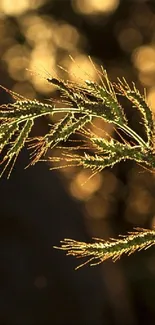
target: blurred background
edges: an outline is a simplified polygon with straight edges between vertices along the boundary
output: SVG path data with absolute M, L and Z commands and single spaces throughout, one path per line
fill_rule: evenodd
M 86 266 L 75 273 L 74 268 L 82 261 L 67 256 L 62 252 L 52 249 L 53 245 L 59 245 L 60 240 L 66 237 L 89 242 L 93 236 L 107 239 L 133 230 L 136 226 L 153 228 L 155 221 L 155 186 L 154 175 L 142 169 L 132 162 L 119 163 L 113 169 L 109 168 L 89 179 L 89 171 L 76 168 L 61 169 L 60 171 L 49 171 L 49 166 L 42 162 L 25 170 L 24 167 L 29 163 L 28 150 L 22 150 L 9 181 L 4 175 L 0 182 L 0 242 L 1 252 L 0 275 L 0 325 L 68 325 L 98 324 L 115 325 L 126 324 L 131 325 L 154 324 L 155 314 L 155 252 L 153 247 L 146 251 L 136 253 L 129 257 L 125 256 L 116 263 L 108 261 L 96 267 Z M 116 81 L 117 77 L 125 77 L 130 84 L 133 80 L 140 90 L 146 89 L 148 103 L 155 111 L 155 1 L 134 0 L 0 0 L 0 84 L 28 98 L 44 100 L 57 97 L 56 88 L 46 82 L 46 78 L 53 76 L 71 80 L 79 83 L 86 79 L 99 81 L 97 70 L 102 64 L 107 71 L 112 81 Z M 143 132 L 136 113 L 132 109 L 128 102 L 124 102 L 125 111 L 133 128 L 143 136 Z M 34 126 L 33 135 L 40 135 L 46 133 L 49 120 L 41 117 Z M 10 94 L 0 89 L 0 104 L 12 101 Z M 111 134 L 113 130 L 106 124 L 96 119 L 96 132 L 103 128 Z M 88 60 L 90 55 L 96 67 Z M 67 71 L 60 69 L 58 65 L 63 66 Z

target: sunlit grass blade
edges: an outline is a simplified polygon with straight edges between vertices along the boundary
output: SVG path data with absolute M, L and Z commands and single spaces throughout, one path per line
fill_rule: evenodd
M 18 132 L 18 123 L 15 122 L 10 125 L 10 124 L 1 125 L 0 128 L 0 153 L 4 147 L 7 145 L 12 137 L 17 130 Z
M 36 139 L 36 143 L 32 141 L 32 142 L 29 147 L 34 149 L 31 156 L 33 158 L 31 162 L 32 166 L 33 165 L 44 156 L 49 148 L 52 149 L 56 146 L 62 141 L 67 141 L 67 140 L 71 134 L 74 134 L 77 130 L 82 128 L 85 124 L 91 121 L 91 116 L 83 115 L 85 116 L 80 117 L 77 119 L 75 119 L 72 113 L 68 113 L 67 115 L 52 127 L 51 131 L 43 137 Z
M 123 238 L 113 239 L 113 238 L 107 241 L 102 240 L 94 237 L 95 243 L 88 243 L 77 241 L 70 239 L 65 239 L 61 241 L 61 246 L 55 248 L 66 251 L 66 255 L 70 255 L 79 258 L 86 258 L 86 261 L 85 261 L 75 268 L 77 269 L 81 267 L 86 264 L 90 264 L 91 266 L 99 264 L 110 258 L 114 261 L 118 259 L 124 254 L 130 255 L 136 251 L 139 251 L 143 249 L 147 249 L 153 245 L 155 245 L 155 230 L 151 230 L 136 228 L 137 232 L 131 232 L 125 236 L 118 236 Z
M 123 80 L 120 80 L 119 78 L 119 82 L 116 86 L 116 87 L 120 94 L 127 98 L 132 103 L 133 107 L 135 107 L 140 111 L 143 118 L 143 124 L 145 128 L 145 131 L 147 136 L 147 140 L 149 145 L 152 145 L 152 137 L 154 129 L 153 114 L 152 110 L 150 108 L 147 104 L 146 102 L 146 98 L 140 94 L 139 90 L 136 87 L 134 83 L 132 83 L 133 87 L 131 88 L 125 79 L 124 77 Z
M 2 171 L 0 176 L 2 176 L 2 175 L 8 166 L 11 162 L 13 159 L 13 162 L 8 174 L 8 178 L 9 178 L 13 167 L 20 151 L 23 147 L 28 136 L 32 128 L 33 124 L 33 120 L 30 119 L 26 121 L 22 128 L 19 132 L 19 134 L 14 141 L 12 145 L 11 143 L 11 148 L 8 150 L 1 163 L 5 163 L 6 162 L 5 166 Z

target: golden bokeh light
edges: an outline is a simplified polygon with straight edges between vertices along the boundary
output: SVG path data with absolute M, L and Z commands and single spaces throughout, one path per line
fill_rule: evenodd
M 16 16 L 21 15 L 27 11 L 29 10 L 36 9 L 44 3 L 47 1 L 45 0 L 1 0 L 0 3 L 0 11 L 2 14 Z
M 128 202 L 125 216 L 126 220 L 132 223 L 137 224 L 143 225 L 145 222 L 147 218 L 147 214 L 148 214 L 152 211 L 153 203 L 153 198 L 148 191 L 140 186 L 135 184 L 135 185 L 132 189 L 128 198 Z
M 76 198 L 80 200 L 86 200 L 98 190 L 101 186 L 102 182 L 102 178 L 100 174 L 99 173 L 94 175 L 95 176 L 91 177 L 92 174 L 93 173 L 87 170 L 83 170 L 77 174 L 72 181 L 70 185 L 70 193 Z
M 117 187 L 118 183 L 118 181 L 115 175 L 111 172 L 107 170 L 105 170 L 102 175 L 103 179 L 102 184 L 102 189 L 101 194 L 103 197 L 107 196 L 115 191 Z
M 151 46 L 142 46 L 138 48 L 133 52 L 132 59 L 134 64 L 137 69 L 143 72 L 148 73 L 154 71 L 155 73 L 155 47 Z
M 42 93 L 48 93 L 52 92 L 53 88 L 46 80 L 46 78 L 50 76 L 47 73 L 47 71 L 53 73 L 51 72 L 56 71 L 56 65 L 54 52 L 52 55 L 52 48 L 47 45 L 47 42 L 46 44 L 42 44 L 35 47 L 31 54 L 31 58 L 29 66 L 30 71 L 35 72 L 31 74 L 31 80 L 36 90 Z
M 155 75 L 154 71 L 148 73 L 142 72 L 140 71 L 138 74 L 139 79 L 141 83 L 144 87 L 153 87 L 155 84 Z
M 128 27 L 128 28 L 121 29 L 121 30 L 118 34 L 118 40 L 121 47 L 125 52 L 132 52 L 132 50 L 136 48 L 142 44 L 142 35 L 139 30 L 132 27 Z
M 141 28 L 145 28 L 149 26 L 149 28 L 154 25 L 154 14 L 152 10 L 151 12 L 151 7 L 144 3 L 143 6 L 139 5 L 140 6 L 135 6 L 135 10 L 133 10 L 132 15 L 132 20 L 135 25 Z
M 22 31 L 24 34 L 26 38 L 28 43 L 32 46 L 38 45 L 39 44 L 43 42 L 51 41 L 54 33 L 52 26 L 53 22 L 53 20 L 46 16 L 40 17 L 35 14 L 30 14 L 32 15 L 27 15 L 21 19 L 19 17 L 19 20 Z
M 75 47 L 77 44 L 79 40 L 79 34 L 77 30 L 77 29 L 70 25 L 65 23 L 61 23 L 56 26 L 55 30 L 53 30 L 53 39 L 55 44 L 59 47 L 67 50 L 68 51 L 72 51 Z M 64 36 L 65 34 L 65 38 Z
M 119 0 L 96 0 L 72 0 L 72 4 L 73 8 L 76 12 L 79 12 L 86 15 L 92 14 L 105 13 L 110 13 L 116 10 L 119 5 Z
M 26 38 L 28 43 L 32 47 L 30 60 L 28 68 L 32 71 L 31 77 L 31 81 L 36 90 L 42 93 L 49 93 L 55 88 L 50 86 L 46 83 L 45 79 L 50 76 L 55 76 L 62 77 L 63 71 L 59 69 L 57 64 L 64 66 L 63 63 L 68 60 L 70 64 L 72 59 L 69 59 L 68 51 L 72 51 L 74 48 L 74 53 L 80 37 L 80 36 L 76 28 L 66 23 L 62 22 L 58 23 L 53 19 L 45 15 L 41 17 L 34 14 L 26 16 L 22 19 L 19 19 L 22 30 Z M 57 56 L 58 51 L 63 51 L 62 59 Z
M 94 81 L 98 79 L 98 74 L 97 70 L 98 66 L 96 62 L 95 64 L 95 59 L 93 59 L 93 61 L 95 65 L 92 64 L 89 58 L 89 57 L 84 54 L 81 54 L 79 53 L 74 56 L 74 60 L 70 60 L 70 64 L 69 65 L 68 70 L 71 80 L 78 82 L 84 83 L 85 80 L 89 79 Z
M 17 57 L 19 56 L 12 58 L 10 62 L 9 61 L 8 70 L 9 74 L 13 80 L 23 81 L 27 79 L 26 66 L 27 68 L 28 63 L 28 59 L 27 59 L 24 57 Z
M 155 87 L 153 87 L 148 91 L 147 96 L 147 101 L 149 105 L 155 114 Z
M 7 50 L 6 51 L 2 57 L 2 61 L 3 60 L 6 62 L 8 71 L 10 76 L 15 80 L 22 81 L 27 80 L 27 74 L 26 69 L 29 63 L 29 52 L 26 46 L 21 45 L 17 44 L 15 44 Z
M 103 200 L 103 198 L 98 196 L 94 196 L 88 200 L 85 204 L 85 209 L 89 218 L 98 219 L 102 219 L 107 217 L 108 216 L 109 202 L 108 200 Z

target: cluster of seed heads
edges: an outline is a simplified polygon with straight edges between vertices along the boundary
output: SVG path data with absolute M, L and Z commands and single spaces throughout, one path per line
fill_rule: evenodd
M 124 78 L 116 83 L 112 83 L 108 78 L 106 71 L 102 70 L 101 84 L 88 80 L 85 81 L 84 86 L 55 78 L 47 78 L 47 82 L 55 86 L 59 89 L 61 94 L 60 99 L 62 105 L 56 105 L 54 101 L 47 104 L 39 101 L 26 99 L 22 96 L 12 91 L 9 91 L 13 98 L 13 102 L 0 107 L 0 147 L 1 157 L 0 162 L 2 169 L 0 176 L 8 169 L 8 177 L 10 176 L 16 160 L 22 148 L 28 143 L 28 146 L 31 151 L 30 158 L 30 165 L 34 165 L 36 162 L 48 159 L 56 165 L 52 168 L 61 168 L 69 166 L 78 166 L 91 169 L 93 174 L 100 172 L 107 167 L 111 167 L 123 160 L 132 160 L 151 171 L 155 169 L 155 161 L 154 140 L 155 128 L 153 114 L 147 103 L 145 96 L 141 95 L 133 82 L 131 88 Z M 120 256 L 124 252 L 129 254 L 138 249 L 142 249 L 154 244 L 155 231 L 143 230 L 139 233 L 133 233 L 123 239 L 103 243 L 103 242 L 92 244 L 81 243 L 71 240 L 63 240 L 61 248 L 67 250 L 69 255 L 82 256 L 90 256 L 90 261 L 98 259 L 100 263 L 111 256 L 113 260 Z M 90 130 L 90 126 L 95 118 L 101 119 L 112 124 L 117 132 L 121 131 L 123 135 L 128 135 L 129 141 L 124 140 L 123 142 L 112 138 L 100 137 L 96 135 Z M 124 97 L 129 100 L 133 108 L 139 111 L 141 116 L 141 120 L 145 131 L 145 140 L 130 127 L 125 112 L 118 99 L 118 95 Z M 61 113 L 61 117 L 58 122 L 49 127 L 48 133 L 43 136 L 37 137 L 31 137 L 30 133 L 36 118 L 43 116 L 53 115 Z M 72 150 L 67 146 L 67 142 L 71 135 L 79 132 L 83 139 L 83 145 L 76 147 L 75 141 Z M 48 149 L 52 149 L 59 146 L 61 142 L 61 156 L 53 157 L 46 158 Z M 62 142 L 66 142 L 64 148 Z M 82 149 L 80 155 L 78 149 Z

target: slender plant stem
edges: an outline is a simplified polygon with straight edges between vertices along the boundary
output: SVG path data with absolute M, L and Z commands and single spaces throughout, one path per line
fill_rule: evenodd
M 126 133 L 128 134 L 133 138 L 142 146 L 146 148 L 147 148 L 149 147 L 147 143 L 132 129 L 129 127 L 129 126 L 116 123 L 118 126 L 120 128 Z

